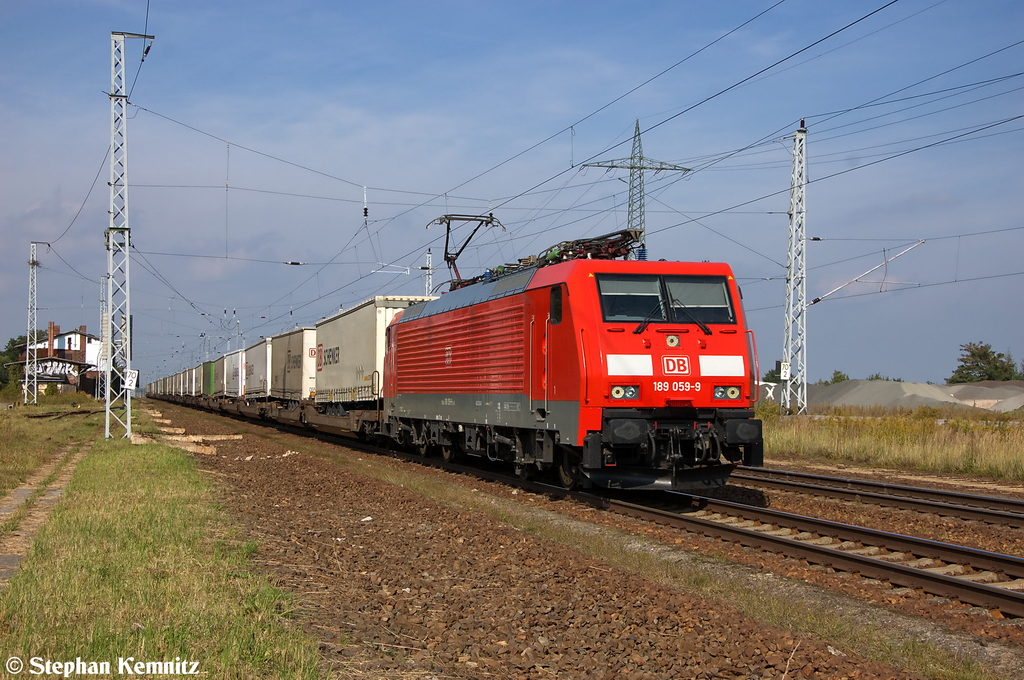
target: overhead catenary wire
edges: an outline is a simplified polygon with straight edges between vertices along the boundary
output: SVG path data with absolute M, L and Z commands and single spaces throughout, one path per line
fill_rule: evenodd
M 322 294 L 321 296 L 317 296 L 317 299 L 323 299 L 324 296 Z M 353 282 L 350 283 L 353 285 L 358 282 L 361 278 Z M 522 196 L 521 195 L 517 195 L 517 197 L 513 197 L 514 198 L 518 198 L 518 196 Z M 319 263 L 316 264 L 319 265 Z M 411 251 L 414 252 L 416 251 Z M 382 221 L 384 221 L 383 219 Z M 518 238 L 517 236 L 516 238 Z M 330 261 L 329 263 L 331 263 Z M 297 288 L 296 290 L 298 290 Z
M 898 157 L 916 151 L 920 151 L 926 148 L 949 140 L 945 139 L 939 141 L 932 144 L 926 144 L 926 145 L 914 148 L 914 150 L 910 150 L 899 154 L 890 156 L 882 160 L 886 160 Z M 846 170 L 839 173 L 834 173 L 834 174 L 819 178 L 814 181 L 819 181 L 834 176 L 841 174 L 845 174 L 845 173 L 865 166 L 858 166 L 857 168 L 853 168 Z M 299 308 L 303 308 L 309 304 L 311 304 L 319 299 L 321 299 L 326 296 L 322 295 L 307 303 L 299 305 Z M 351 284 L 347 284 L 343 287 L 332 291 L 326 294 L 327 295 L 331 295 L 338 292 L 349 285 L 356 283 L 351 281 Z M 953 138 L 964 136 L 964 135 L 973 133 L 978 131 L 976 128 L 960 135 L 955 135 Z M 999 121 L 988 126 L 985 126 L 984 130 L 985 129 L 992 126 L 1006 123 L 1007 121 Z M 276 302 L 280 302 L 282 298 L 267 307 L 268 308 L 272 307 Z M 274 321 L 280 320 L 281 316 L 277 316 Z M 745 203 L 751 203 L 755 201 L 762 200 L 760 199 L 756 199 L 750 202 Z M 355 281 L 358 281 L 366 277 L 361 277 Z M 683 223 L 688 223 L 694 220 L 686 220 L 688 221 Z M 1016 117 L 1015 119 L 1008 119 L 1011 120 L 1015 120 L 1020 117 Z M 680 226 L 678 224 L 672 226 Z M 768 197 L 762 197 L 763 199 Z M 725 212 L 723 211 L 717 211 L 720 212 Z
M 855 24 L 864 18 L 862 16 L 861 19 L 858 19 L 857 22 L 855 22 L 847 27 L 844 28 L 848 28 L 854 24 Z M 680 61 L 676 63 L 677 64 L 673 67 L 671 68 L 674 68 L 684 61 L 686 60 L 684 59 Z M 294 165 L 297 167 L 306 168 L 306 166 L 302 166 L 298 164 L 291 164 Z M 821 40 L 817 41 L 810 46 L 812 46 L 821 42 Z M 886 5 L 884 6 L 878 10 L 876 10 L 876 12 L 881 10 L 882 9 L 889 5 Z M 835 34 L 839 32 L 834 32 L 833 34 L 829 34 L 829 36 L 826 36 L 826 38 L 830 36 L 831 35 L 837 35 Z M 269 158 L 277 158 L 267 155 L 265 155 Z M 804 50 L 801 50 L 796 53 L 800 53 L 800 51 L 803 51 L 807 49 L 808 48 L 804 48 Z M 668 70 L 664 71 L 660 75 L 661 75 L 667 72 Z M 517 196 L 512 198 L 517 198 L 518 196 L 522 196 L 522 194 L 518 195 Z M 219 139 L 219 137 L 217 137 L 214 135 L 211 136 L 215 136 L 214 137 Z M 327 175 L 325 176 L 329 176 L 333 177 L 333 175 Z M 773 7 L 775 6 L 779 3 L 775 3 L 777 4 L 772 6 Z M 633 88 L 635 89 L 630 92 L 635 91 L 636 88 Z M 581 121 L 584 120 L 586 120 L 586 117 L 585 119 L 581 119 Z M 868 16 L 871 14 L 868 14 L 864 17 Z M 504 202 L 506 203 L 509 201 L 507 200 Z M 646 82 L 650 82 L 649 80 L 644 83 L 645 84 Z M 164 118 L 169 118 L 165 116 L 164 116 Z M 783 59 L 779 61 L 786 60 L 784 59 Z M 344 181 L 349 181 L 347 180 L 341 180 Z M 846 29 L 842 29 L 840 31 L 844 30 Z M 792 58 L 790 57 L 785 57 L 788 58 Z M 203 133 L 206 134 L 210 134 L 208 133 Z M 260 153 L 258 152 L 253 152 L 256 153 Z M 726 91 L 728 90 L 724 90 L 722 91 Z M 681 112 L 679 113 L 683 113 L 685 112 Z M 173 119 L 169 119 L 167 120 L 171 120 Z M 187 126 L 185 127 L 189 127 L 191 126 Z M 576 123 L 579 124 L 579 123 L 580 122 Z M 891 4 L 893 3 L 888 3 Z M 875 12 L 870 12 L 873 13 Z M 710 43 L 713 44 L 715 43 Z M 770 66 L 769 69 L 771 68 Z M 762 72 L 764 71 L 763 69 Z M 679 115 L 678 113 L 677 116 Z M 351 183 L 353 182 L 348 182 Z M 771 9 L 770 7 L 769 9 Z M 752 18 L 751 20 L 753 20 Z M 727 33 L 726 35 L 728 35 Z M 823 38 L 822 40 L 824 40 Z M 777 61 L 776 63 L 778 63 Z M 729 89 L 728 87 L 727 89 Z M 159 113 L 158 115 L 160 115 Z M 161 116 L 163 116 L 162 114 Z M 194 127 L 193 129 L 195 129 Z M 250 151 L 252 151 L 251 149 Z M 663 122 L 664 124 L 664 121 Z M 300 286 L 301 288 L 301 285 Z
M 816 178 L 807 179 L 807 185 L 814 183 L 825 181 L 842 175 L 930 148 L 957 139 L 1018 120 L 1024 119 L 1024 114 L 1022 114 L 991 123 L 947 138 L 936 142 L 889 155 L 884 158 Z M 732 209 L 748 205 L 789 192 L 791 188 L 787 187 L 734 205 L 711 214 L 719 214 L 727 212 Z M 692 219 L 687 221 L 668 226 L 655 230 L 650 230 L 649 233 L 657 233 L 667 231 L 691 223 Z
M 441 195 L 445 197 L 450 193 L 489 173 L 547 142 L 557 137 L 617 102 L 649 83 L 685 62 L 697 54 L 707 49 L 721 40 L 742 28 L 784 2 L 786 0 L 780 0 L 770 7 L 744 22 L 739 26 L 733 29 L 666 69 L 605 105 L 594 111 L 578 121 L 543 140 L 477 175 L 472 177 L 457 185 Z M 390 224 L 392 220 L 398 217 L 409 212 L 409 209 L 383 222 L 385 225 Z M 313 278 L 311 277 L 298 286 L 293 289 L 290 294 Z M 407 253 L 401 257 L 409 257 L 415 250 Z M 509 199 L 495 207 L 499 207 L 513 199 Z M 426 204 L 421 204 L 413 207 L 421 207 Z M 542 183 L 533 188 L 538 188 Z M 892 0 L 893 3 L 898 0 Z M 523 194 L 519 194 L 514 198 Z
M 1013 277 L 1024 276 L 1024 271 L 1012 272 L 934 282 L 917 284 L 912 286 L 898 289 L 870 291 L 861 293 L 857 293 L 831 298 L 823 302 L 833 302 L 874 295 L 913 291 L 940 286 L 955 285 Z M 748 309 L 749 313 L 778 309 L 784 306 L 780 304 Z
M 807 46 L 796 51 L 751 75 L 705 98 L 677 113 L 649 127 L 645 131 L 654 129 L 726 93 L 757 76 L 762 74 L 834 36 L 856 25 L 877 13 L 898 2 L 898 0 L 891 1 L 819 39 Z M 533 191 L 568 171 L 564 170 L 555 175 L 504 201 L 493 208 L 498 209 L 528 192 Z M 595 154 L 584 160 L 581 164 L 591 161 L 617 148 L 631 140 L 624 140 Z M 469 182 L 467 181 L 454 188 L 460 188 Z

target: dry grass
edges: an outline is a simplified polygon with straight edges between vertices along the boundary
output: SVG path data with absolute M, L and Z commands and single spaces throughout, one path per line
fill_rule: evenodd
M 766 458 L 769 462 L 773 455 L 875 467 L 988 476 L 994 478 L 1024 480 L 1024 423 L 1005 414 L 977 413 L 977 409 L 942 411 L 925 407 L 914 410 L 854 409 L 833 409 L 823 415 L 781 416 L 776 409 L 761 408 L 759 414 L 765 422 L 765 442 Z

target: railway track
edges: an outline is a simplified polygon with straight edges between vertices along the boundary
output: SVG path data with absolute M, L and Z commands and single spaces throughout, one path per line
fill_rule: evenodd
M 503 472 L 445 462 L 441 459 L 386 449 L 371 444 L 305 430 L 304 434 L 335 443 L 342 439 L 346 446 L 370 453 L 382 454 L 516 487 L 554 498 L 569 498 L 606 510 L 804 560 L 808 562 L 953 599 L 975 606 L 998 610 L 1007 616 L 1024 618 L 1024 559 L 1002 554 L 720 500 L 674 493 L 665 493 L 660 501 L 642 504 L 586 492 L 572 491 L 544 482 L 523 479 Z
M 807 473 L 771 469 L 739 468 L 731 477 L 730 481 L 746 485 L 861 502 L 983 522 L 1024 529 L 1024 501 L 1019 500 L 908 486 L 856 479 L 832 477 Z
M 600 504 L 609 510 L 761 549 L 905 587 L 922 589 L 931 594 L 959 600 L 976 606 L 999 610 L 1005 615 L 1024 618 L 1024 559 L 1012 556 L 782 512 L 694 496 L 694 504 L 687 511 L 659 508 L 617 500 L 601 499 Z
M 513 476 L 425 459 L 429 464 L 555 497 L 568 497 L 610 511 L 784 555 L 827 567 L 957 600 L 975 606 L 998 610 L 1006 616 L 1024 618 L 1024 558 L 773 510 L 708 498 L 666 492 L 661 502 L 641 504 L 607 496 L 566 490 L 546 483 L 522 480 Z

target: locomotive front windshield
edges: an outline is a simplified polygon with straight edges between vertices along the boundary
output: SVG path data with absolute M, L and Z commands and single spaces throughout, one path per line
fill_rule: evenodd
M 597 274 L 597 281 L 604 322 L 621 323 L 627 322 L 689 324 L 736 324 L 736 318 L 726 276 L 619 274 Z

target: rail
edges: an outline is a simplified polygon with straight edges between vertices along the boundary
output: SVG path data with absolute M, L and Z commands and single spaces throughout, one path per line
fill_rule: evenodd
M 714 537 L 735 541 L 747 546 L 782 553 L 818 564 L 907 587 L 922 589 L 929 593 L 1000 611 L 1011 616 L 1024 617 L 1024 593 L 1017 591 L 1024 587 L 1024 559 L 965 547 L 723 501 L 696 497 L 699 509 L 686 514 L 615 500 L 606 503 L 610 510 Z M 937 560 L 947 563 L 936 567 Z
M 762 487 L 841 499 L 857 500 L 879 505 L 934 513 L 943 516 L 950 516 L 1024 529 L 1024 501 L 1013 499 L 979 495 L 870 481 L 772 469 L 739 467 L 731 477 L 731 481 Z

